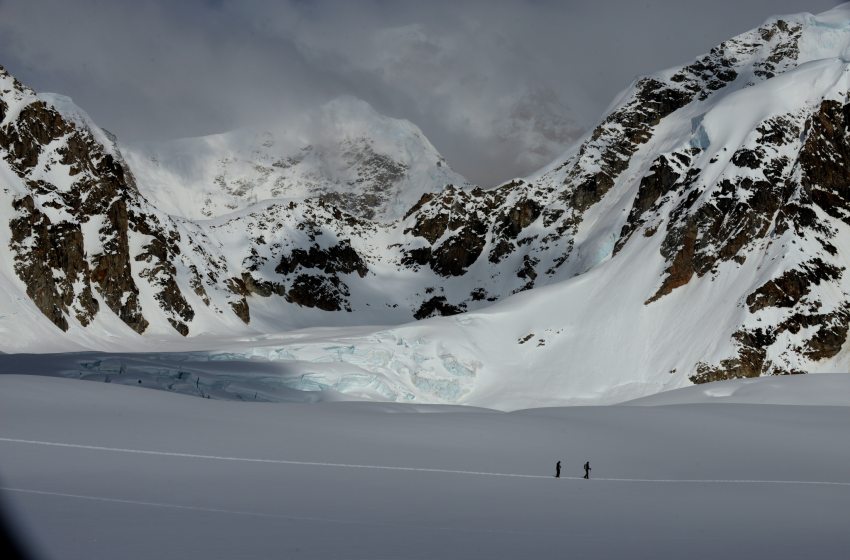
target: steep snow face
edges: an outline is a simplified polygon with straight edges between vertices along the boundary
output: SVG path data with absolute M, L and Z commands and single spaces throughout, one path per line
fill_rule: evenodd
M 365 102 L 351 97 L 341 97 L 296 119 L 265 128 L 244 129 L 210 136 L 122 147 L 123 151 L 142 191 L 169 213 L 195 219 L 211 218 L 245 208 L 257 202 L 272 199 L 299 199 L 322 196 L 343 210 L 357 216 L 385 221 L 400 217 L 425 193 L 439 191 L 448 184 L 465 185 L 467 181 L 452 170 L 419 129 L 410 122 L 380 115 Z

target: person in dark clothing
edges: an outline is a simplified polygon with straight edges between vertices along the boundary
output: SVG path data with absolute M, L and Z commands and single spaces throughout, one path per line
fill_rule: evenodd
M 556 464 L 556 472 L 555 476 L 556 478 L 560 478 L 561 468 L 561 461 L 558 461 Z
M 589 475 L 591 468 L 589 462 L 589 461 L 584 464 L 584 468 L 585 472 L 584 479 L 589 479 Z

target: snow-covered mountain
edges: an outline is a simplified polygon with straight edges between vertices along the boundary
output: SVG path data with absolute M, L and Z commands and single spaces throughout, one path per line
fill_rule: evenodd
M 245 129 L 209 136 L 121 147 L 142 192 L 169 213 L 193 219 L 211 218 L 246 208 L 258 202 L 273 199 L 300 199 L 321 196 L 344 211 L 360 217 L 385 221 L 400 217 L 425 193 L 441 189 L 448 184 L 465 185 L 467 180 L 452 170 L 419 129 L 410 122 L 380 115 L 365 102 L 352 97 L 340 97 L 313 111 L 266 128 Z
M 358 123 L 355 134 L 308 141 L 314 147 L 303 169 L 339 164 L 332 187 L 277 194 L 263 171 L 243 171 L 257 162 L 271 166 L 279 145 L 301 147 L 301 136 L 240 134 L 176 142 L 174 150 L 125 152 L 126 164 L 83 117 L 65 116 L 3 72 L 0 88 L 0 160 L 8 253 L 2 264 L 4 350 L 70 349 L 135 350 L 218 349 L 157 358 L 156 384 L 180 390 L 173 380 L 188 363 L 208 377 L 222 370 L 199 365 L 212 357 L 244 364 L 254 358 L 271 365 L 257 383 L 282 383 L 299 390 L 327 389 L 368 398 L 467 403 L 512 408 L 569 402 L 611 402 L 704 381 L 771 374 L 848 369 L 847 334 L 850 323 L 850 284 L 845 271 L 850 243 L 850 5 L 823 13 L 771 18 L 761 27 L 726 41 L 692 63 L 634 81 L 593 131 L 544 170 L 488 191 L 457 184 L 429 193 L 426 180 L 395 184 L 372 216 L 343 195 L 360 167 L 345 163 L 346 138 L 369 137 L 364 146 L 414 170 L 413 160 L 429 162 L 422 177 L 432 177 L 440 157 L 414 127 L 387 120 L 389 128 L 416 142 L 384 149 L 378 140 L 399 136 Z M 90 362 L 69 354 L 59 369 L 67 374 L 105 374 Z M 216 386 L 220 395 L 256 392 L 230 377 Z M 347 100 L 325 110 L 336 113 L 369 109 Z M 399 156 L 401 146 L 419 145 L 425 155 Z M 209 219 L 193 221 L 210 196 Z M 415 195 L 419 200 L 403 213 L 397 205 Z M 203 177 L 225 177 L 211 187 Z M 306 327 L 332 327 L 284 333 Z
M 139 192 L 116 147 L 103 130 L 88 127 L 86 114 L 75 110 L 64 117 L 59 111 L 73 106 L 66 99 L 49 96 L 41 98 L 0 69 L 0 135 L 2 191 L 0 195 L 0 243 L 4 249 L 0 263 L 0 281 L 3 285 L 2 328 L 6 348 L 27 347 L 41 348 L 50 339 L 61 346 L 75 339 L 77 344 L 133 333 L 175 332 L 188 335 L 187 323 L 197 319 L 195 311 L 207 308 L 213 312 L 226 301 L 210 302 L 204 286 L 213 287 L 215 275 L 225 264 L 220 255 L 212 255 L 203 249 L 212 243 L 199 228 L 190 222 L 173 219 L 150 204 Z M 55 338 L 56 326 L 71 336 Z M 237 295 L 216 294 L 238 300 Z M 44 325 L 45 316 L 53 326 Z

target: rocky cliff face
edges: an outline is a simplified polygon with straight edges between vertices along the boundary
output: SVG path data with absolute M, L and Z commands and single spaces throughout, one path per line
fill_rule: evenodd
M 0 68 L 0 84 L 4 109 L 0 126 L 0 143 L 7 179 L 2 195 L 8 211 L 9 243 L 14 272 L 37 307 L 59 328 L 68 331 L 70 319 L 86 327 L 105 306 L 136 333 L 144 333 L 149 325 L 147 313 L 161 313 L 179 334 L 187 335 L 194 312 L 178 284 L 178 268 L 195 258 L 205 270 L 212 264 L 202 255 L 184 256 L 180 243 L 198 246 L 198 241 L 176 221 L 152 207 L 139 193 L 132 176 L 115 150 L 96 141 L 91 129 L 67 119 Z M 156 310 L 146 310 L 140 295 L 144 289 L 156 303 Z
M 690 333 L 701 347 L 671 371 L 694 382 L 816 370 L 842 356 L 850 323 L 850 288 L 845 270 L 850 239 L 850 74 L 842 51 L 850 42 L 850 13 L 842 9 L 821 17 L 806 15 L 771 20 L 762 27 L 725 42 L 691 64 L 637 80 L 599 125 L 559 160 L 537 174 L 487 190 L 437 182 L 395 219 L 376 218 L 389 207 L 388 188 L 402 180 L 418 159 L 394 160 L 368 141 L 345 136 L 334 155 L 354 177 L 355 191 L 325 190 L 296 201 L 239 202 L 232 213 L 197 222 L 158 210 L 157 188 L 140 188 L 115 147 L 97 142 L 91 128 L 67 118 L 3 72 L 0 100 L 0 149 L 12 186 L 5 186 L 14 274 L 38 309 L 59 328 L 85 327 L 107 309 L 138 334 L 153 325 L 168 325 L 183 336 L 236 329 L 345 324 L 396 323 L 480 309 L 513 294 L 549 285 L 563 285 L 564 297 L 604 298 L 611 294 L 579 295 L 582 277 L 615 269 L 637 305 L 626 320 L 638 324 L 657 316 L 676 321 L 665 306 L 674 299 L 684 315 L 711 299 L 715 326 Z M 664 345 L 664 340 L 636 330 L 632 336 L 649 347 Z M 618 342 L 600 340 L 598 346 L 552 350 L 601 352 Z M 647 270 L 658 270 L 650 286 L 629 284 Z M 562 317 L 598 331 L 593 316 Z M 310 157 L 308 150 L 279 168 L 295 168 Z M 240 179 L 230 175 L 222 188 L 234 195 Z
M 10 170 L 21 179 L 17 193 L 7 187 L 4 194 L 11 195 L 11 207 L 14 211 L 9 223 L 15 271 L 26 285 L 27 293 L 41 310 L 60 328 L 68 330 L 67 316 L 70 312 L 85 327 L 99 310 L 99 303 L 92 293 L 96 290 L 108 307 L 139 333 L 147 327 L 138 302 L 138 290 L 130 274 L 130 256 L 127 241 L 127 200 L 134 192 L 124 176 L 124 170 L 85 132 L 66 122 L 52 107 L 34 98 L 34 94 L 5 73 L 1 74 L 5 93 L 18 105 L 16 114 L 5 114 L 0 132 L 0 147 L 5 150 L 4 159 Z M 97 237 L 100 250 L 87 253 L 84 227 Z

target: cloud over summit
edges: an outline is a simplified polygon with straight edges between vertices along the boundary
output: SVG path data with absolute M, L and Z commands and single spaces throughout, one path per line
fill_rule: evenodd
M 0 64 L 37 89 L 70 95 L 102 125 L 126 140 L 162 139 L 211 133 L 272 119 L 282 120 L 342 94 L 357 96 L 390 116 L 405 118 L 417 123 L 456 170 L 487 186 L 544 166 L 598 119 L 610 102 L 635 76 L 685 62 L 727 38 L 755 26 L 774 13 L 827 10 L 838 2 L 830 0 L 671 1 L 663 0 L 592 2 L 581 0 L 427 2 L 371 0 L 203 1 L 0 0 Z

